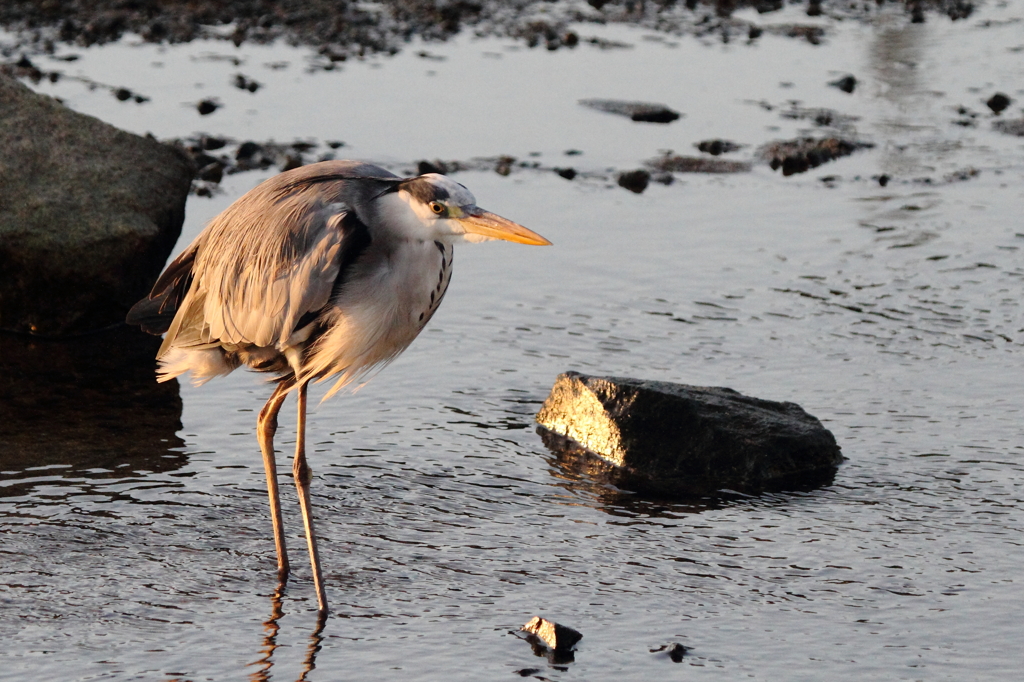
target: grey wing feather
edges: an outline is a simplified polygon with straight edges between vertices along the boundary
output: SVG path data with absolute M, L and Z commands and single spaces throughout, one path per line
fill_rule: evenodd
M 351 210 L 345 195 L 367 182 L 346 183 L 347 165 L 331 178 L 329 164 L 317 164 L 270 179 L 241 198 L 215 219 L 198 238 L 192 284 L 171 325 L 158 355 L 174 347 L 213 347 L 274 346 L 283 351 L 302 317 L 327 305 L 340 271 L 344 241 L 352 236 L 345 228 L 345 217 Z M 385 186 L 389 179 L 357 173 L 356 178 Z M 370 166 L 378 176 L 386 176 L 388 171 Z M 362 187 L 362 191 L 380 191 L 380 187 Z

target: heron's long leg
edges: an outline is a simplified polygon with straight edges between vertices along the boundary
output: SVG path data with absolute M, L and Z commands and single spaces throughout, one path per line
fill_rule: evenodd
M 293 467 L 293 472 L 304 522 L 320 615 L 325 617 L 328 609 L 312 516 L 309 492 L 312 474 L 305 457 L 305 435 L 307 384 L 303 381 L 296 390 L 298 409 L 296 448 Z
M 257 425 L 257 435 L 263 457 L 267 481 L 270 508 L 278 560 L 278 576 L 282 583 L 287 580 L 289 565 L 281 513 L 273 440 L 278 426 L 277 416 L 289 389 L 294 385 L 294 379 L 286 379 L 281 381 L 259 414 Z

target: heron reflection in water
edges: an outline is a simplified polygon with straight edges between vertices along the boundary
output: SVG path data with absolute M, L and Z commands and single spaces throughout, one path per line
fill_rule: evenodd
M 273 443 L 279 410 L 289 393 L 295 393 L 298 409 L 296 447 L 293 465 L 321 619 L 328 609 L 309 498 L 311 472 L 305 457 L 306 398 L 308 382 L 337 377 L 327 396 L 389 363 L 415 339 L 439 306 L 450 281 L 454 243 L 496 239 L 543 246 L 549 241 L 520 225 L 482 209 L 464 186 L 438 173 L 403 179 L 375 165 L 350 161 L 328 161 L 285 172 L 262 183 L 227 208 L 162 273 L 148 297 L 135 304 L 126 319 L 153 334 L 167 334 L 158 352 L 158 381 L 166 381 L 190 371 L 196 385 L 243 365 L 276 375 L 277 386 L 258 416 L 257 435 L 265 466 L 280 580 L 287 580 L 289 564 L 281 516 Z

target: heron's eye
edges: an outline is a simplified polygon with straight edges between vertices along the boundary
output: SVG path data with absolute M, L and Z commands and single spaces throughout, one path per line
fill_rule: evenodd
M 444 205 L 436 201 L 432 201 L 434 202 L 430 202 L 429 207 L 434 214 L 438 215 L 442 215 L 445 211 Z

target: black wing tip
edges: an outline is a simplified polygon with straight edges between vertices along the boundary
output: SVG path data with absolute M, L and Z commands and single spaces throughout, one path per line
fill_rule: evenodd
M 141 327 L 144 332 L 155 335 L 161 335 L 168 330 L 175 314 L 161 311 L 164 297 L 155 299 L 147 297 L 136 303 L 129 311 L 125 320 L 127 324 Z

